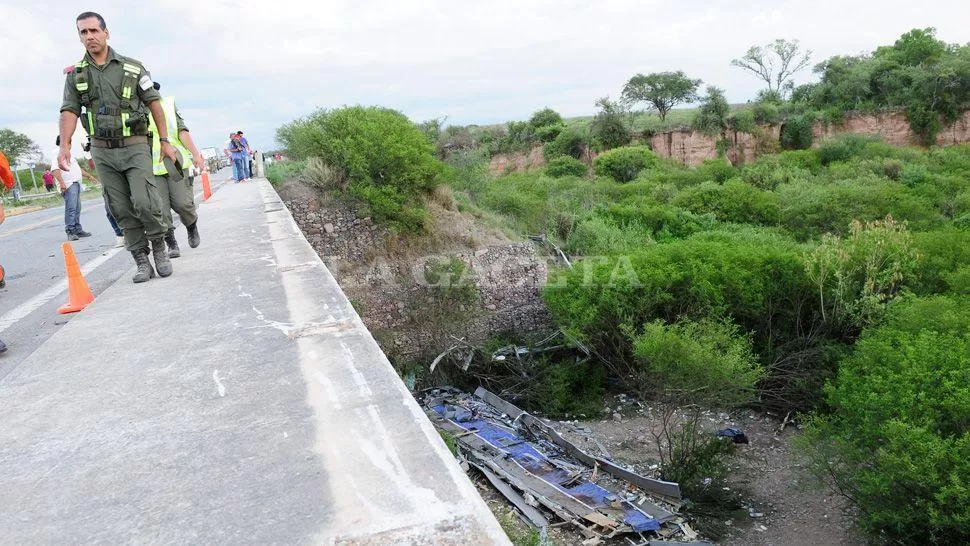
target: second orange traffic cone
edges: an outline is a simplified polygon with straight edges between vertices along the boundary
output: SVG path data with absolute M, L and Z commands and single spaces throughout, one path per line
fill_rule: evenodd
M 203 171 L 202 176 L 203 200 L 207 200 L 212 197 L 212 193 L 209 178 L 209 174 L 207 171 Z
M 62 244 L 66 267 L 69 297 L 69 302 L 57 310 L 61 314 L 79 312 L 94 300 L 94 296 L 90 290 L 81 272 L 72 247 L 67 241 Z

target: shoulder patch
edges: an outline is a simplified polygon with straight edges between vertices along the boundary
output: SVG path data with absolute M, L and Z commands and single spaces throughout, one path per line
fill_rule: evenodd
M 74 65 L 70 65 L 65 68 L 64 67 L 63 73 L 66 74 L 70 74 L 74 71 L 75 67 Z

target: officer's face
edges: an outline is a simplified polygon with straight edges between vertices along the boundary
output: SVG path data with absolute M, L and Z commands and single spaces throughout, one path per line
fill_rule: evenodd
M 107 29 L 101 29 L 98 18 L 92 17 L 77 22 L 78 33 L 81 42 L 89 53 L 94 54 L 101 53 L 106 47 L 107 40 L 109 36 Z

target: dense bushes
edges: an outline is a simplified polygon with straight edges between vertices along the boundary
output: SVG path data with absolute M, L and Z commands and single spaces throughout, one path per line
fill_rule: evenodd
M 624 111 L 620 103 L 611 101 L 607 98 L 603 98 L 596 102 L 602 110 L 596 114 L 590 126 L 591 135 L 598 150 L 603 151 L 630 144 L 631 136 L 629 130 L 624 122 Z
M 657 158 L 647 146 L 632 146 L 619 148 L 605 152 L 597 157 L 594 161 L 594 170 L 597 175 L 610 177 L 619 182 L 628 182 L 634 180 L 642 170 L 656 164 Z
M 810 84 L 797 89 L 793 95 L 802 103 L 819 110 L 834 109 L 838 111 L 895 108 L 904 110 L 911 127 L 920 137 L 923 144 L 934 144 L 942 124 L 955 122 L 970 104 L 970 45 L 951 45 L 935 39 L 935 29 L 914 29 L 900 37 L 893 45 L 881 47 L 867 55 L 833 57 L 819 64 L 815 71 L 822 77 L 818 84 Z
M 860 527 L 875 541 L 905 544 L 965 544 L 970 542 L 970 358 L 970 298 L 938 297 L 926 300 L 912 299 L 895 304 L 883 324 L 865 333 L 852 355 L 840 362 L 838 376 L 826 392 L 832 412 L 815 419 L 804 442 L 821 474 L 833 479 L 839 489 L 858 510 Z
M 780 135 L 780 144 L 783 150 L 803 150 L 811 148 L 814 139 L 813 130 L 814 117 L 805 114 L 789 118 L 783 125 Z
M 570 156 L 559 156 L 550 160 L 546 168 L 546 173 L 550 176 L 554 177 L 573 176 L 582 176 L 586 174 L 587 170 L 587 166 L 579 160 Z
M 584 148 L 583 138 L 574 129 L 568 128 L 561 128 L 560 132 L 555 136 L 553 140 L 544 145 L 543 150 L 544 156 L 548 160 L 563 156 L 577 158 L 581 158 Z
M 921 255 L 918 265 L 918 280 L 910 285 L 915 292 L 922 295 L 943 294 L 949 293 L 958 294 L 970 294 L 970 230 L 950 227 L 939 230 L 913 234 L 915 247 Z
M 804 335 L 800 328 L 811 328 L 817 317 L 816 292 L 806 274 L 801 249 L 794 243 L 769 233 L 720 231 L 696 234 L 688 238 L 645 247 L 622 255 L 600 257 L 580 262 L 575 268 L 557 273 L 544 291 L 544 297 L 559 326 L 591 345 L 604 360 L 621 369 L 634 370 L 634 348 L 624 329 L 659 320 L 670 323 L 685 319 L 700 320 L 730 317 L 745 331 L 753 332 L 755 348 L 768 354 L 773 346 Z
M 683 190 L 671 203 L 695 213 L 713 212 L 720 221 L 736 223 L 752 223 L 764 225 L 775 225 L 779 219 L 779 209 L 777 196 L 772 192 L 764 191 L 750 185 L 739 179 L 732 179 L 721 185 L 714 182 L 707 182 Z
M 364 201 L 376 219 L 388 221 L 407 231 L 419 231 L 425 228 L 426 215 L 420 198 L 441 182 L 445 166 L 434 157 L 434 149 L 424 134 L 405 116 L 393 110 L 382 108 L 356 106 L 329 111 L 323 110 L 279 128 L 276 137 L 286 148 L 291 156 L 299 159 L 317 157 L 333 170 L 351 193 Z

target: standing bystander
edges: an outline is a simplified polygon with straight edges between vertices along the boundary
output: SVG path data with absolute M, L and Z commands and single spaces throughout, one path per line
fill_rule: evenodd
M 233 166 L 233 175 L 236 182 L 244 182 L 248 177 L 247 158 L 248 154 L 244 146 L 241 141 L 241 135 L 237 134 L 232 134 L 228 149 L 231 155 Z
M 89 178 L 95 185 L 98 181 L 85 171 L 81 169 L 76 160 L 72 159 L 69 163 L 69 169 L 63 171 L 59 165 L 52 166 L 52 173 L 59 187 L 60 192 L 65 201 L 65 230 L 69 241 L 75 241 L 82 237 L 90 237 L 91 233 L 84 231 L 80 223 L 81 207 L 81 182 L 83 177 Z M 56 139 L 55 155 L 59 150 L 61 142 L 59 135 Z

